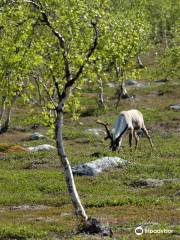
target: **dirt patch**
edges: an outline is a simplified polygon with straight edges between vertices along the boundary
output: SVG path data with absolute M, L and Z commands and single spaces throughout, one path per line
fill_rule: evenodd
M 49 209 L 50 207 L 49 206 L 41 205 L 28 205 L 26 204 L 24 205 L 15 206 L 11 206 L 10 205 L 9 210 L 15 211 L 20 210 L 20 211 L 25 210 L 40 210 Z
M 169 122 L 157 122 L 150 125 L 149 126 L 150 130 L 151 128 L 153 132 L 158 132 L 162 134 L 160 135 L 167 135 L 167 137 L 170 133 L 170 136 L 173 132 L 174 133 L 179 135 L 180 133 L 180 119 L 176 118 L 175 119 L 171 119 L 173 120 Z
M 2 134 L 1 133 L 0 139 L 0 143 L 7 143 L 5 142 L 12 143 L 16 143 L 20 141 L 22 141 L 27 138 L 29 138 L 27 137 L 31 134 L 29 133 L 26 132 L 26 133 L 18 131 L 12 131 L 14 132 L 9 132 Z
M 15 145 L 7 144 L 3 143 L 5 144 L 0 144 L 0 155 L 1 157 L 4 156 L 9 153 L 25 152 L 27 151 L 25 148 L 19 145 Z

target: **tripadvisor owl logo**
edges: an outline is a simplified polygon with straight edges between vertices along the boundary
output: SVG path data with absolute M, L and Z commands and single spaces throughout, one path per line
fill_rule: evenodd
M 140 236 L 141 235 L 143 234 L 143 230 L 142 226 L 139 226 L 135 228 L 135 234 Z

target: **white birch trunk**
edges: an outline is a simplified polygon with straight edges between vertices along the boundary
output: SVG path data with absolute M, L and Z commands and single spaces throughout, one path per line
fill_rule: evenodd
M 63 114 L 62 110 L 57 110 L 56 125 L 55 132 L 56 142 L 58 154 L 60 157 L 63 168 L 64 168 L 65 178 L 68 190 L 69 193 L 74 207 L 77 215 L 81 217 L 84 221 L 86 223 L 88 219 L 88 217 L 82 205 L 77 191 L 76 188 L 72 171 L 71 167 L 65 152 L 63 142 L 62 132 L 63 118 Z
M 11 117 L 12 107 L 13 106 L 10 106 L 7 111 L 7 113 L 6 120 L 4 124 L 5 128 L 7 128 L 8 130 L 9 126 Z
M 5 109 L 5 103 L 6 97 L 4 96 L 2 96 L 2 101 L 0 113 L 0 124 L 2 120 L 4 115 Z
M 105 108 L 104 98 L 104 94 L 103 83 L 101 77 L 97 77 L 100 79 L 98 79 L 100 92 L 99 93 L 99 103 L 101 107 Z
M 5 111 L 5 103 L 6 97 L 2 96 L 2 101 L 0 113 L 0 132 L 1 134 L 1 130 L 3 126 L 2 127 L 2 123 Z
M 137 56 L 137 61 L 139 68 L 144 68 L 144 66 L 140 57 L 140 55 Z
M 7 109 L 6 117 L 4 122 L 1 124 L 0 125 L 0 134 L 7 132 L 7 131 L 9 128 L 11 116 L 12 108 L 13 105 L 16 101 L 18 97 L 18 95 L 14 96 L 11 103 Z

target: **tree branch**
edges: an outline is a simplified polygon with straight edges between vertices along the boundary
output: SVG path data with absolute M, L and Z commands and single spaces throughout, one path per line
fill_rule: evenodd
M 66 95 L 67 97 L 67 91 L 72 87 L 75 82 L 79 77 L 82 73 L 86 63 L 87 63 L 89 59 L 97 47 L 98 43 L 98 38 L 99 34 L 97 24 L 97 20 L 94 24 L 94 22 L 91 22 L 92 25 L 94 29 L 94 40 L 92 45 L 89 49 L 85 57 L 85 59 L 83 63 L 79 68 L 79 69 L 75 75 L 70 81 L 66 82 L 64 89 L 61 96 L 61 101 Z
M 94 30 L 94 38 L 93 43 L 89 48 L 86 55 L 85 54 L 84 60 L 82 64 L 79 68 L 74 77 L 72 77 L 68 55 L 66 43 L 64 37 L 56 30 L 54 28 L 51 23 L 47 14 L 44 10 L 42 5 L 39 0 L 25 0 L 26 3 L 30 3 L 31 4 L 41 13 L 42 19 L 41 21 L 48 27 L 50 28 L 54 36 L 58 39 L 59 43 L 60 46 L 63 51 L 63 56 L 65 67 L 65 73 L 66 83 L 63 90 L 62 94 L 58 94 L 59 100 L 59 104 L 57 110 L 63 109 L 67 96 L 68 96 L 72 86 L 82 73 L 85 66 L 91 56 L 97 47 L 98 43 L 98 39 L 99 33 L 97 25 L 98 21 L 98 17 L 94 23 L 92 20 L 91 24 Z M 54 81 L 57 91 L 59 92 L 57 83 L 55 82 Z
M 58 82 L 54 73 L 53 69 L 49 68 L 51 75 L 52 73 L 52 78 L 54 83 L 54 87 L 55 86 L 59 101 L 61 100 L 61 93 Z M 51 57 L 49 53 L 47 56 L 47 57 L 51 62 Z
M 72 80 L 74 81 L 79 78 L 79 77 L 81 74 L 83 70 L 85 65 L 93 53 L 97 47 L 98 43 L 98 39 L 99 33 L 97 25 L 97 19 L 96 22 L 93 22 L 92 20 L 91 24 L 94 29 L 94 40 L 92 45 L 89 49 L 84 61 L 80 67 L 79 68 L 79 69 L 76 74 L 73 78 Z
M 49 94 L 49 90 L 45 83 L 44 84 L 42 80 L 41 83 L 44 88 L 47 95 L 49 99 L 52 103 L 54 106 L 54 108 L 50 110 L 55 110 L 56 108 L 56 104 L 55 106 L 54 100 L 50 93 Z
M 25 2 L 32 4 L 33 4 L 36 9 L 40 12 L 42 16 L 42 20 L 41 20 L 44 24 L 50 28 L 54 36 L 58 39 L 59 43 L 60 46 L 63 51 L 63 57 L 65 66 L 65 70 L 66 80 L 69 81 L 70 81 L 72 76 L 71 75 L 70 64 L 68 58 L 68 54 L 67 52 L 65 40 L 63 36 L 56 30 L 54 28 L 50 22 L 49 18 L 47 14 L 43 9 L 43 7 L 40 1 L 30 0 L 26 0 Z
M 65 102 L 73 85 L 75 82 L 79 77 L 82 73 L 85 65 L 88 61 L 91 55 L 92 55 L 98 44 L 98 33 L 97 20 L 95 23 L 91 22 L 92 25 L 94 29 L 94 40 L 92 45 L 89 49 L 86 55 L 85 59 L 83 63 L 79 68 L 79 69 L 74 77 L 69 81 L 67 81 L 65 85 L 62 93 L 61 96 L 59 104 L 57 108 L 57 111 L 62 111 Z

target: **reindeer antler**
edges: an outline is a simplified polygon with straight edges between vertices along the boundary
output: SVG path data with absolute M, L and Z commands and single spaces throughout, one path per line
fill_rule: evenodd
M 104 138 L 107 139 L 109 138 L 112 139 L 112 135 L 109 128 L 108 129 L 109 123 L 105 123 L 99 120 L 97 120 L 96 123 L 97 123 L 104 126 L 106 130 L 107 136 Z

